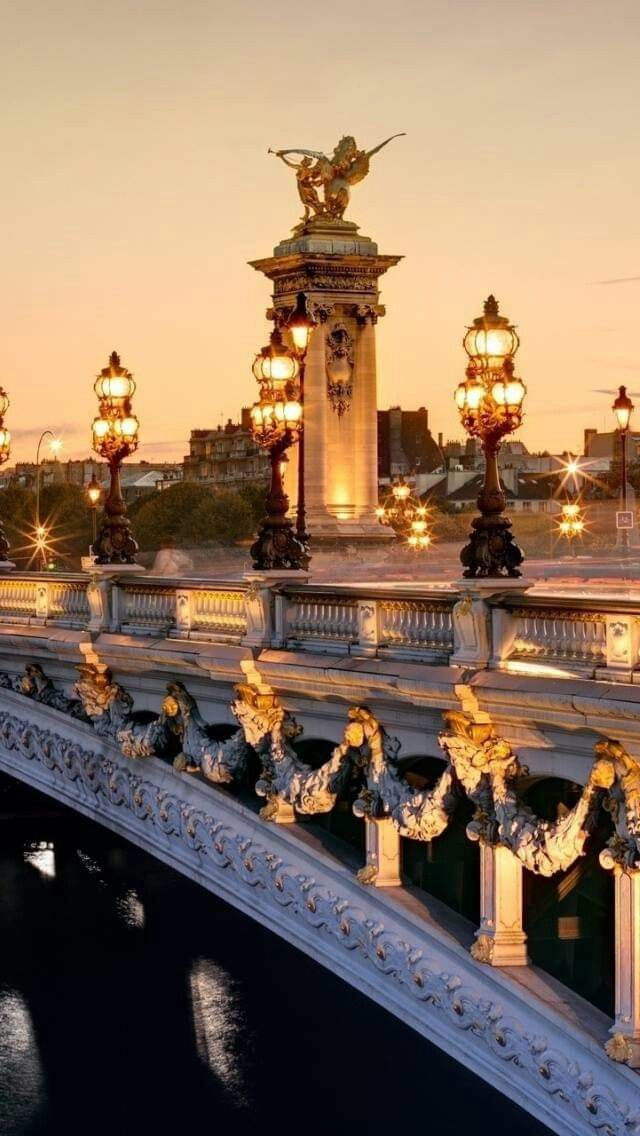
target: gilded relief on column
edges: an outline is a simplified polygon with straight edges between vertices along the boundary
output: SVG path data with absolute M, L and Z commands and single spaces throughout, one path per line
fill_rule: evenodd
M 354 347 L 353 339 L 345 323 L 337 321 L 326 336 L 327 397 L 334 412 L 340 418 L 350 409 L 353 393 Z

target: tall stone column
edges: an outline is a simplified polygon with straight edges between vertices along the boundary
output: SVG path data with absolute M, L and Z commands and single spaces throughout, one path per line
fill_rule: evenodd
M 375 521 L 374 511 L 377 504 L 377 383 L 375 341 L 375 322 L 380 312 L 378 279 L 401 258 L 379 255 L 376 243 L 359 233 L 354 223 L 321 216 L 310 218 L 295 236 L 276 245 L 273 257 L 250 263 L 273 283 L 273 306 L 279 320 L 285 323 L 299 292 L 304 292 L 309 306 L 321 320 L 310 341 L 305 378 L 305 488 L 307 527 L 313 542 L 326 541 L 390 540 L 393 534 Z
M 625 1063 L 634 1068 L 640 1068 L 640 871 L 626 869 L 617 864 L 609 863 L 606 852 L 600 856 L 604 867 L 612 867 L 614 874 L 615 908 L 615 1018 L 611 1032 L 612 1036 L 606 1046 L 607 1054 L 614 1060 Z
M 511 851 L 501 846 L 495 846 L 480 842 L 481 903 L 480 926 L 470 953 L 476 960 L 494 966 L 519 966 L 527 964 L 526 935 L 523 930 L 522 865 Z
M 369 305 L 360 305 L 356 310 L 359 328 L 356 343 L 356 368 L 357 384 L 354 391 L 354 403 L 353 407 L 355 438 L 355 498 L 356 518 L 367 527 L 375 528 L 374 512 L 378 502 L 377 384 L 375 325 L 378 318 L 379 310 Z M 371 426 L 375 422 L 375 431 Z
M 326 395 L 325 350 L 326 324 L 321 318 L 310 342 L 306 362 L 304 390 L 304 415 L 303 420 L 305 455 L 305 487 L 307 527 L 311 533 L 318 526 L 325 525 L 330 519 L 326 509 L 326 465 L 327 457 L 326 434 L 327 427 L 326 420 L 327 410 Z

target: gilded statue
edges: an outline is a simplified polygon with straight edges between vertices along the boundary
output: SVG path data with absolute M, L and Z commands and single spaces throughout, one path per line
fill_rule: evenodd
M 342 221 L 350 196 L 350 187 L 363 180 L 369 172 L 371 158 L 396 138 L 405 134 L 397 134 L 388 138 L 369 151 L 359 150 L 353 136 L 344 136 L 337 144 L 332 155 L 328 156 L 321 152 L 306 149 L 268 150 L 295 171 L 298 193 L 305 210 L 301 220 L 303 227 L 312 216 L 332 221 Z M 294 160 L 291 155 L 300 157 L 300 161 Z M 322 199 L 319 192 L 322 187 Z

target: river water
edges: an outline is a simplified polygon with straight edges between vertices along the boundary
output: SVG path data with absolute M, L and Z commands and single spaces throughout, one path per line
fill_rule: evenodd
M 364 1132 L 369 1136 L 407 1132 L 452 1136 L 466 1132 L 541 1136 L 549 1131 L 338 978 L 221 901 L 102 828 L 5 779 L 0 782 L 0 1130 L 3 1136 L 37 1136 L 41 1134 L 133 1136 L 210 1131 L 219 1136 L 255 1133 L 265 1125 L 283 1134 Z

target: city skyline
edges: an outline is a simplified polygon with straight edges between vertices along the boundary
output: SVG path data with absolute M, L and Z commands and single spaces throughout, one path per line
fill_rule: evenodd
M 246 4 L 247 27 L 239 27 L 236 6 L 192 1 L 177 8 L 155 3 L 102 5 L 69 1 L 53 12 L 26 8 L 7 13 L 2 57 L 9 113 L 0 135 L 11 176 L 5 179 L 1 381 L 10 392 L 14 460 L 29 460 L 42 428 L 60 429 L 68 457 L 89 455 L 94 377 L 114 347 L 135 376 L 142 458 L 181 459 L 192 426 L 216 424 L 255 399 L 252 357 L 267 337 L 268 289 L 246 262 L 268 254 L 296 223 L 300 210 L 292 180 L 266 149 L 302 145 L 328 149 L 347 130 L 366 147 L 401 129 L 407 134 L 379 157 L 367 182 L 355 187 L 348 215 L 388 253 L 406 258 L 382 284 L 387 316 L 378 327 L 379 406 L 429 407 L 433 432 L 460 436 L 453 393 L 465 370 L 461 336 L 491 291 L 522 334 L 517 369 L 528 389 L 521 438 L 530 449 L 579 450 L 584 426 L 612 429 L 611 399 L 595 390 L 639 383 L 635 331 L 640 255 L 635 218 L 638 157 L 632 146 L 639 81 L 635 64 L 640 14 L 634 3 L 615 0 L 603 24 L 600 4 L 584 0 L 579 23 L 573 12 L 550 3 L 401 3 L 392 10 L 373 0 L 367 21 L 340 7 L 339 35 L 327 9 L 305 13 L 304 26 L 292 24 L 289 7 L 277 2 L 269 20 L 254 3 Z M 323 43 L 321 85 L 306 82 L 310 44 Z M 177 51 L 189 66 L 171 67 Z M 384 80 L 385 101 L 373 97 Z

